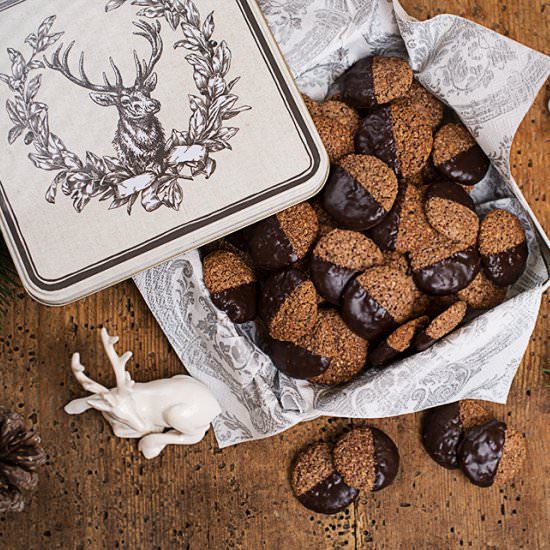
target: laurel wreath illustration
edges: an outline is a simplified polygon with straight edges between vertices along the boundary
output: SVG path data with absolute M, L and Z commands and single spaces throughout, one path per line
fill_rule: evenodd
M 126 206 L 129 215 L 138 198 L 146 211 L 151 212 L 162 206 L 179 211 L 183 198 L 182 183 L 201 175 L 208 179 L 216 171 L 216 162 L 212 154 L 232 147 L 229 142 L 237 133 L 239 129 L 224 123 L 252 107 L 246 105 L 236 106 L 239 97 L 231 92 L 240 77 L 227 82 L 226 78 L 230 69 L 232 54 L 224 40 L 219 43 L 212 39 L 215 28 L 213 11 L 202 21 L 198 10 L 192 0 L 110 0 L 105 7 L 106 12 L 117 9 L 127 3 L 140 7 L 137 16 L 147 18 L 133 24 L 142 31 L 136 33 L 152 43 L 151 33 L 160 33 L 160 20 L 165 19 L 174 31 L 181 29 L 184 37 L 174 44 L 174 48 L 183 48 L 191 52 L 185 58 L 193 68 L 193 78 L 199 95 L 188 95 L 191 113 L 187 131 L 174 130 L 164 142 L 163 158 L 137 170 L 132 164 L 121 161 L 120 156 L 100 156 L 88 151 L 83 159 L 66 147 L 62 139 L 50 130 L 47 105 L 37 100 L 42 80 L 42 71 L 50 66 L 45 54 L 65 33 L 52 31 L 56 16 L 45 18 L 36 32 L 26 37 L 25 42 L 33 51 L 28 59 L 19 51 L 9 47 L 8 52 L 11 63 L 11 75 L 0 74 L 0 81 L 6 83 L 14 96 L 6 104 L 9 117 L 14 125 L 9 132 L 8 140 L 11 145 L 22 136 L 25 144 L 34 146 L 35 151 L 28 156 L 37 168 L 57 172 L 45 195 L 47 202 L 54 203 L 59 189 L 72 200 L 75 210 L 80 213 L 91 200 L 110 201 L 109 210 Z M 138 70 L 147 67 L 144 60 L 142 66 L 135 55 Z M 86 78 L 81 57 L 80 74 L 82 79 Z M 59 63 L 60 48 L 52 57 Z M 120 73 L 111 59 L 118 80 Z M 147 23 L 147 19 L 154 19 L 154 24 Z

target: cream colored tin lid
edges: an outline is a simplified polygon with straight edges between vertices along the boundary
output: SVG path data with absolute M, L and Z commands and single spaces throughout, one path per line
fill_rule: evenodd
M 323 185 L 328 173 L 328 159 L 311 120 L 258 7 L 253 0 L 138 0 L 20 0 L 0 1 L 0 197 L 2 230 L 26 289 L 38 300 L 51 305 L 68 303 L 128 277 L 137 272 L 238 229 L 311 196 Z

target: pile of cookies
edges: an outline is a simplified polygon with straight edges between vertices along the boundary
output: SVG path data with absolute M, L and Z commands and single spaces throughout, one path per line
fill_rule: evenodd
M 399 468 L 399 453 L 393 441 L 381 430 L 371 427 L 358 427 L 341 435 L 334 445 L 324 442 L 314 443 L 298 454 L 291 469 L 291 487 L 296 497 L 305 507 L 319 513 L 330 514 L 342 511 L 356 499 L 361 491 L 378 491 L 393 483 Z
M 360 60 L 339 79 L 340 95 L 319 104 L 304 98 L 331 160 L 331 172 L 324 190 L 309 202 L 301 203 L 217 242 L 204 250 L 204 280 L 214 304 L 238 324 L 259 317 L 270 338 L 270 353 L 277 368 L 289 376 L 331 385 L 347 382 L 368 366 L 378 368 L 415 351 L 423 351 L 455 329 L 469 311 L 493 308 L 505 299 L 508 287 L 517 280 L 525 268 L 528 252 L 524 229 L 516 216 L 504 210 L 493 210 L 480 219 L 469 193 L 489 170 L 489 160 L 463 125 L 433 96 L 417 82 L 404 59 L 375 56 Z
M 421 434 L 424 447 L 430 456 L 440 465 L 448 469 L 460 469 L 473 484 L 486 488 L 494 484 L 501 485 L 513 479 L 521 468 L 525 460 L 526 450 L 523 436 L 505 423 L 494 419 L 484 407 L 473 401 L 460 401 L 431 409 L 424 415 Z

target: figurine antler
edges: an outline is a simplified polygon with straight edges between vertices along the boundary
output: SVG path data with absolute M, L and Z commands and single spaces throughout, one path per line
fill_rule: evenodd
M 108 393 L 109 389 L 105 387 L 91 379 L 85 374 L 85 369 L 84 365 L 80 361 L 80 353 L 74 353 L 71 360 L 71 367 L 74 375 L 76 379 L 87 392 L 101 394 Z
M 132 352 L 130 351 L 125 352 L 122 356 L 119 356 L 114 348 L 114 346 L 119 340 L 118 336 L 110 336 L 104 326 L 101 331 L 101 338 L 107 356 L 113 368 L 115 374 L 117 387 L 122 390 L 129 390 L 134 385 L 134 381 L 131 378 L 130 374 L 126 371 L 125 366 L 126 364 L 132 356 Z

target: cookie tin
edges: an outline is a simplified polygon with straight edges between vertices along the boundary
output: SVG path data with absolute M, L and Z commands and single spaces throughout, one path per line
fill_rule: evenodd
M 0 0 L 0 186 L 1 228 L 26 290 L 36 299 L 51 306 L 65 304 L 113 284 L 151 266 L 220 237 L 312 196 L 325 182 L 330 163 L 298 91 L 254 0 L 53 0 Z

